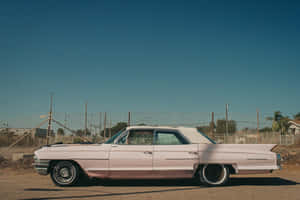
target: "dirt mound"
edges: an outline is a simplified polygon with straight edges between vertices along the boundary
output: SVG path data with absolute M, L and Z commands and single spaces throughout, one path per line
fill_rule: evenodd
M 275 151 L 273 152 L 280 153 L 281 156 L 283 160 L 284 165 L 285 164 L 300 164 L 300 144 L 296 144 L 287 146 L 283 145 L 279 145 L 273 150 Z
M 32 158 L 27 158 L 21 159 L 17 161 L 13 161 L 9 159 L 7 159 L 0 155 L 0 168 L 5 168 L 22 169 L 28 169 L 34 167 L 32 166 L 33 160 Z
M 0 168 L 5 168 L 9 166 L 9 161 L 1 155 L 0 156 Z

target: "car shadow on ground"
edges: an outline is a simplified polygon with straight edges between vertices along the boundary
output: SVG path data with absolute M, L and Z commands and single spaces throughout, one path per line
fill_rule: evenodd
M 148 187 L 157 186 L 177 186 L 175 187 L 182 186 L 202 186 L 198 181 L 191 179 L 186 179 L 164 180 L 103 180 L 105 181 L 101 180 L 94 179 L 94 180 L 87 181 L 87 180 L 77 185 L 78 186 L 96 186 L 98 185 L 115 187 L 114 186 L 122 187 L 122 186 L 126 187 L 130 186 L 139 187 L 137 186 L 145 187 L 150 186 Z M 300 184 L 294 181 L 278 177 L 252 177 L 248 178 L 242 177 L 244 178 L 231 178 L 229 183 L 227 187 L 247 185 L 252 186 L 250 185 L 257 186 L 274 186 L 291 185 L 295 185 Z
M 156 186 L 165 186 L 167 187 L 174 186 L 174 188 L 160 189 L 142 191 L 111 193 L 103 191 L 99 194 L 81 195 L 77 196 L 73 195 L 71 196 L 65 195 L 67 196 L 45 197 L 34 198 L 20 199 L 23 200 L 35 200 L 39 199 L 41 200 L 64 199 L 71 199 L 92 198 L 99 197 L 120 196 L 145 194 L 156 193 L 172 192 L 177 191 L 186 191 L 203 189 L 203 187 L 196 182 L 198 181 L 187 179 L 175 180 L 105 180 L 107 181 L 93 180 L 77 186 L 85 187 L 92 186 L 98 186 L 121 187 L 143 187 L 147 186 L 151 187 Z M 230 183 L 225 187 L 246 186 L 274 186 L 295 185 L 300 184 L 296 182 L 289 180 L 277 177 L 260 178 L 254 177 L 249 178 L 231 178 Z M 72 191 L 72 186 L 67 188 L 54 189 L 44 188 L 27 188 L 23 191 L 46 191 L 48 195 L 52 192 L 63 191 Z M 183 188 L 181 186 L 194 186 L 196 187 Z M 101 191 L 95 190 L 93 192 L 99 192 Z
M 245 177 L 241 178 L 231 178 L 230 180 L 230 184 L 227 186 L 238 186 L 247 185 L 252 186 L 250 185 L 257 186 L 275 186 L 294 185 L 299 185 L 300 183 L 290 180 L 278 177 L 254 177 L 248 178 Z
M 67 199 L 74 199 L 91 198 L 102 197 L 121 196 L 119 197 L 130 195 L 148 194 L 159 193 L 169 192 L 182 191 L 188 191 L 201 189 L 199 187 L 193 188 L 183 188 L 165 189 L 156 190 L 144 191 L 139 191 L 131 192 L 109 193 L 107 192 L 99 194 L 82 195 L 78 196 L 73 195 L 65 196 L 58 196 L 50 197 L 52 196 L 46 197 L 31 198 L 19 199 L 20 200 L 42 200 Z

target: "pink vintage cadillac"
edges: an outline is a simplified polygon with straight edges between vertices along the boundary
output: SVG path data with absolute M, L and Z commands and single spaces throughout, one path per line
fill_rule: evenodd
M 59 186 L 67 186 L 72 185 L 79 181 L 82 174 L 92 177 L 104 179 L 142 179 L 197 178 L 202 183 L 209 186 L 219 186 L 227 183 L 231 174 L 269 173 L 280 168 L 280 155 L 270 151 L 277 145 L 269 144 L 217 144 L 203 133 L 198 132 L 196 128 L 176 127 L 178 128 L 167 127 L 133 126 L 121 131 L 103 144 L 64 144 L 47 146 L 35 151 L 35 168 L 39 174 L 44 175 L 50 174 L 54 183 Z

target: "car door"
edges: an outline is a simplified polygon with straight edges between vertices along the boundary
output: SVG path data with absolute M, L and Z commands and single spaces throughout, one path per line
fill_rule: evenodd
M 153 157 L 153 176 L 164 178 L 189 178 L 193 176 L 194 166 L 199 160 L 198 152 L 198 148 L 197 144 L 190 144 L 180 133 L 175 130 L 155 130 L 155 139 Z
M 153 130 L 149 129 L 141 130 L 135 129 L 137 130 L 129 130 L 119 138 L 116 144 L 112 144 L 110 153 L 109 164 L 109 178 L 150 178 L 153 168 L 152 164 L 153 160 L 153 144 L 154 134 Z

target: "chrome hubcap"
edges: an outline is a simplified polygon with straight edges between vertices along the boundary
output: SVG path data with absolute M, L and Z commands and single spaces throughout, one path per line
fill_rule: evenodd
M 71 163 L 67 162 L 60 162 L 54 167 L 53 172 L 53 178 L 55 181 L 56 182 L 62 185 L 66 185 L 70 184 L 74 181 L 77 176 L 77 172 L 76 169 Z
M 64 178 L 66 178 L 70 176 L 70 173 L 68 168 L 64 168 L 60 169 L 60 176 Z

